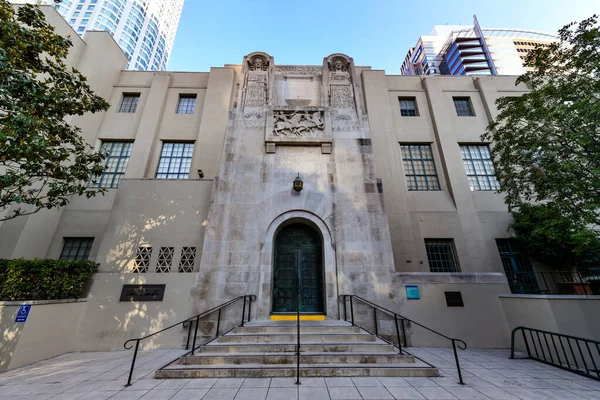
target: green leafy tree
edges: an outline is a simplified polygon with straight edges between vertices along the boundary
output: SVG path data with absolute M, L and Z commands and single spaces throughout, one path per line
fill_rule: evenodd
M 545 211 L 553 210 L 557 218 L 568 220 L 576 227 L 590 226 L 596 230 L 600 220 L 600 36 L 598 17 L 595 15 L 585 20 L 564 26 L 559 32 L 559 41 L 549 46 L 539 46 L 529 53 L 525 60 L 525 66 L 533 69 L 517 79 L 517 83 L 524 83 L 532 90 L 519 97 L 504 97 L 497 100 L 498 115 L 482 136 L 482 140 L 494 142 L 492 153 L 495 160 L 496 171 L 501 183 L 501 192 L 505 193 L 508 206 L 512 210 L 521 208 L 524 203 L 535 202 L 546 205 Z
M 596 232 L 590 229 L 584 224 L 576 222 L 563 215 L 555 208 L 546 204 L 524 204 L 519 205 L 519 210 L 514 213 L 514 221 L 511 226 L 515 233 L 517 239 L 526 253 L 533 258 L 555 269 L 584 269 L 589 266 L 596 266 L 600 260 L 600 241 Z
M 4 0 L 0 0 L 0 221 L 34 213 L 44 208 L 48 209 L 66 206 L 73 194 L 91 197 L 104 190 L 88 186 L 88 182 L 92 181 L 102 173 L 104 156 L 94 150 L 80 135 L 80 129 L 67 123 L 67 117 L 108 110 L 109 105 L 105 100 L 94 94 L 86 82 L 86 78 L 75 69 L 66 67 L 65 60 L 72 43 L 70 39 L 58 35 L 46 21 L 42 12 L 37 6 L 23 5 L 16 10 Z

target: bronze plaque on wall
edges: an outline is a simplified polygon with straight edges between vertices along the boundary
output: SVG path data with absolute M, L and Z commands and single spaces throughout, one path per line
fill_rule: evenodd
M 162 301 L 164 296 L 166 285 L 164 284 L 153 284 L 131 285 L 127 284 L 123 286 L 119 302 L 120 301 Z

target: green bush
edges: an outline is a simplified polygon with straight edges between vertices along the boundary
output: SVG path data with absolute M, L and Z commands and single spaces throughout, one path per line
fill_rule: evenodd
M 86 286 L 90 281 L 92 276 L 97 270 L 99 264 L 89 261 L 54 260 L 48 259 L 34 259 L 30 260 L 18 259 L 0 259 L 0 300 L 6 301 L 13 300 L 38 300 L 71 299 L 85 297 Z

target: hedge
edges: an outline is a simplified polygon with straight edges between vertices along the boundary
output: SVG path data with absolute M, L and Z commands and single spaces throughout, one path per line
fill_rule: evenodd
M 4 301 L 15 300 L 46 300 L 82 298 L 86 296 L 86 286 L 91 280 L 92 275 L 97 271 L 99 264 L 89 261 L 56 260 L 46 259 L 0 259 L 0 300 Z

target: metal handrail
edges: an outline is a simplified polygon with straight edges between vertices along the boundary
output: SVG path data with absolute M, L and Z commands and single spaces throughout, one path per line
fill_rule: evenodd
M 186 350 L 189 350 L 189 339 L 191 335 L 192 322 L 195 322 L 195 328 L 191 352 L 187 353 L 193 355 L 196 349 L 220 337 L 219 332 L 219 328 L 221 316 L 221 310 L 243 299 L 243 306 L 241 322 L 239 326 L 243 326 L 245 322 L 250 322 L 251 308 L 252 301 L 256 300 L 256 296 L 252 295 L 243 295 L 235 298 L 201 313 L 186 319 L 143 337 L 130 339 L 125 342 L 123 346 L 128 350 L 135 346 L 132 362 L 126 386 L 130 386 L 133 372 L 136 360 L 140 342 L 182 324 L 185 329 L 187 323 L 188 329 L 188 333 L 186 343 Z M 215 313 L 218 313 L 215 336 L 203 344 L 196 346 L 199 322 L 200 319 Z M 248 302 L 248 313 L 246 321 L 246 302 Z M 129 342 L 135 342 L 135 344 Z
M 406 338 L 404 321 L 407 321 L 451 341 L 452 345 L 459 379 L 459 383 L 464 385 L 460 365 L 456 348 L 463 350 L 467 348 L 467 343 L 460 339 L 450 337 L 403 316 L 359 296 L 355 295 L 342 294 L 338 297 L 344 302 L 344 320 L 347 320 L 346 302 L 349 298 L 351 322 L 353 326 L 356 326 L 354 319 L 353 298 L 368 306 L 374 310 L 374 328 L 375 332 L 371 332 L 362 327 L 366 331 L 376 336 L 382 340 L 393 345 L 394 343 L 380 336 L 378 331 L 377 322 L 377 311 L 378 311 L 390 317 L 394 318 L 395 327 L 398 344 L 399 353 L 402 354 L 402 338 L 404 341 L 404 346 L 406 346 Z M 398 326 L 398 321 L 401 322 L 402 335 L 401 336 Z
M 528 356 L 523 359 L 531 359 L 584 376 L 600 381 L 600 341 L 536 329 L 523 326 L 520 326 L 513 329 L 511 336 L 511 354 L 510 359 L 514 359 L 515 343 L 515 335 L 518 330 L 521 330 L 524 342 Z M 588 360 L 592 363 L 589 367 L 581 344 L 585 345 L 584 349 L 587 350 Z M 532 354 L 529 339 L 534 350 L 535 356 Z M 592 351 L 594 347 L 597 351 L 595 356 Z M 579 366 L 578 360 L 582 363 L 583 369 Z M 564 357 L 564 363 L 559 348 L 559 347 Z M 574 343 L 577 351 L 572 348 Z M 530 339 L 526 334 L 526 330 L 529 334 Z M 551 339 L 549 344 L 548 337 Z M 542 356 L 540 359 L 540 352 Z

